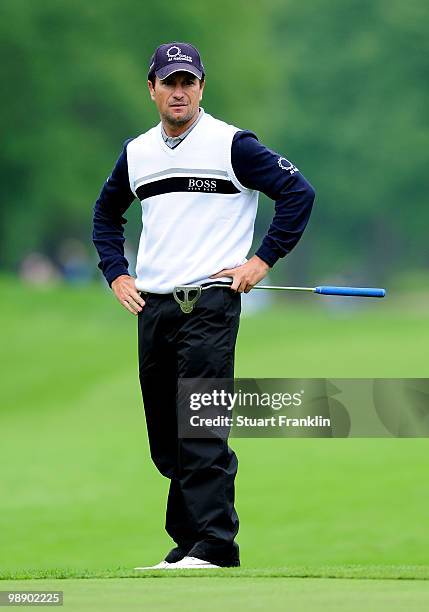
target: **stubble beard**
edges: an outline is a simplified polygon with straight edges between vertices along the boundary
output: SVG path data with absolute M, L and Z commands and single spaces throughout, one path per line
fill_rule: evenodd
M 163 121 L 172 127 L 180 127 L 184 125 L 190 121 L 195 115 L 197 111 L 189 111 L 185 116 L 181 117 L 177 117 L 167 112 L 163 117 Z

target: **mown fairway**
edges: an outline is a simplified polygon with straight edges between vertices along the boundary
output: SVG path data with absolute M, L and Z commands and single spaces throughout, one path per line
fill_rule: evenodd
M 407 609 L 413 612 L 426 612 L 428 600 L 428 582 L 412 580 L 336 580 L 315 578 L 311 579 L 293 578 L 224 578 L 214 577 L 187 578 L 183 577 L 172 578 L 136 580 L 132 579 L 88 580 L 48 580 L 32 581 L 31 588 L 50 590 L 62 590 L 64 594 L 64 609 L 82 612 L 116 612 L 120 610 L 135 611 L 146 610 L 164 612 L 181 612 L 189 610 L 204 610 L 208 612 L 229 611 L 296 610 L 307 612 L 322 610 L 348 612 L 379 612 L 384 609 L 393 612 L 402 612 Z M 29 590 L 29 581 L 7 581 L 0 585 L 2 589 Z
M 136 320 L 120 307 L 109 292 L 98 287 L 82 289 L 62 288 L 35 290 L 4 279 L 1 283 L 2 337 L 1 460 L 0 564 L 2 577 L 12 579 L 42 576 L 134 576 L 133 566 L 158 562 L 170 545 L 163 528 L 167 483 L 158 475 L 149 458 L 137 372 Z M 315 600 L 330 609 L 405 609 L 419 609 L 429 591 L 427 580 L 356 581 L 349 578 L 428 578 L 429 533 L 427 527 L 429 442 L 425 439 L 303 439 L 275 440 L 232 440 L 240 461 L 237 490 L 243 569 L 237 581 L 226 571 L 211 579 L 190 577 L 137 580 L 74 580 L 52 586 L 70 593 L 70 609 L 98 609 L 94 603 L 99 593 L 112 593 L 112 602 L 128 592 L 130 607 L 139 601 L 150 609 L 183 609 L 183 601 L 191 594 L 205 602 L 205 609 L 217 609 L 230 601 L 231 609 L 259 609 L 257 605 L 315 610 Z M 309 301 L 243 318 L 237 354 L 237 376 L 282 377 L 428 377 L 429 318 L 425 299 L 376 301 L 350 315 L 327 310 L 323 299 L 309 296 Z M 26 582 L 25 588 L 44 589 L 43 582 Z M 284 576 L 321 576 L 306 580 Z M 120 609 L 106 602 L 99 609 Z M 328 576 L 342 576 L 344 580 L 326 580 Z

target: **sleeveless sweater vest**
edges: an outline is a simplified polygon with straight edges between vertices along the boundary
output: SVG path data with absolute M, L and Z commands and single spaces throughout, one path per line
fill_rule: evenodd
M 259 193 L 241 185 L 235 175 L 231 163 L 231 148 L 234 135 L 239 129 L 218 120 L 201 110 L 204 114 L 191 132 L 175 149 L 170 149 L 163 141 L 160 124 L 134 139 L 127 145 L 127 156 L 130 188 L 142 204 L 142 230 L 138 252 L 136 270 L 136 286 L 138 290 L 163 294 L 172 292 L 176 285 L 199 284 L 212 281 L 209 276 L 225 268 L 232 268 L 244 263 L 252 242 Z M 227 276 L 219 281 L 230 281 Z

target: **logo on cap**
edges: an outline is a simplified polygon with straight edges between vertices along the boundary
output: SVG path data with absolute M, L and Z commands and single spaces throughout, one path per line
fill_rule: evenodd
M 175 45 L 169 48 L 166 52 L 168 59 L 169 62 L 174 60 L 177 61 L 185 61 L 193 63 L 192 62 L 192 57 L 188 55 L 182 54 L 181 48 Z
M 167 56 L 172 59 L 178 55 L 182 54 L 181 53 L 181 51 L 180 47 L 176 46 L 171 46 L 167 51 Z

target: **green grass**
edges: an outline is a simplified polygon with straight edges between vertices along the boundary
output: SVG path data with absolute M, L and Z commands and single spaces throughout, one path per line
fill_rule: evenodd
M 366 609 L 397 609 L 417 609 L 427 592 L 429 536 L 427 517 L 428 498 L 428 439 L 233 439 L 240 463 L 237 485 L 237 507 L 241 521 L 239 537 L 243 567 L 238 570 L 221 570 L 210 578 L 186 574 L 134 580 L 133 566 L 158 562 L 171 544 L 163 529 L 167 482 L 156 472 L 148 453 L 143 410 L 138 383 L 136 320 L 117 304 L 110 292 L 97 287 L 81 289 L 66 287 L 36 290 L 4 278 L 0 283 L 3 328 L 0 352 L 2 371 L 0 470 L 0 574 L 3 591 L 12 580 L 28 579 L 25 588 L 43 588 L 44 579 L 68 578 L 65 588 L 75 608 L 97 610 L 95 601 L 101 597 L 100 609 L 117 609 L 123 593 L 129 593 L 130 606 L 140 595 L 148 610 L 156 600 L 158 609 L 179 609 L 191 592 L 204 598 L 204 609 L 220 608 L 226 595 L 232 609 L 285 606 L 313 610 L 316 599 L 330 609 L 355 610 L 358 601 Z M 426 296 L 414 296 L 405 307 L 402 298 L 368 303 L 364 308 L 350 312 L 327 310 L 325 298 L 310 297 L 242 320 L 237 353 L 237 377 L 428 377 L 429 319 Z M 386 586 L 381 578 L 401 579 Z M 174 597 L 164 592 L 174 585 Z
M 416 581 L 342 580 L 314 579 L 310 581 L 297 578 L 262 578 L 243 577 L 238 580 L 227 580 L 214 576 L 190 579 L 181 577 L 159 580 L 155 578 L 142 581 L 124 578 L 107 580 L 72 580 L 40 581 L 36 590 L 64 590 L 64 608 L 70 610 L 105 612 L 122 610 L 135 611 L 147 610 L 163 612 L 182 612 L 186 610 L 204 610 L 208 612 L 244 610 L 296 610 L 307 612 L 322 610 L 349 612 L 378 612 L 383 609 L 392 612 L 401 612 L 405 609 L 420 612 L 427 610 L 428 598 L 428 588 L 426 583 Z M 21 581 L 4 583 L 3 588 L 28 590 L 28 583 Z
M 13 571 L 0 571 L 0 580 L 21 581 L 40 581 L 46 579 L 70 580 L 77 579 L 85 580 L 94 579 L 103 580 L 117 578 L 131 578 L 148 580 L 153 579 L 159 579 L 168 580 L 185 577 L 192 579 L 198 579 L 206 577 L 220 577 L 229 579 L 244 578 L 258 579 L 263 578 L 319 578 L 373 580 L 429 580 L 429 566 L 399 566 L 348 565 L 338 566 L 319 566 L 313 567 L 299 566 L 256 569 L 234 568 L 225 568 L 201 571 L 185 570 L 164 571 L 154 570 L 136 570 L 128 568 L 121 568 L 101 570 L 77 570 L 72 568 Z

